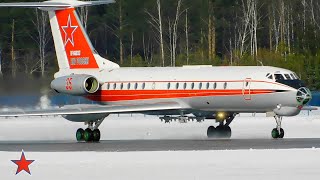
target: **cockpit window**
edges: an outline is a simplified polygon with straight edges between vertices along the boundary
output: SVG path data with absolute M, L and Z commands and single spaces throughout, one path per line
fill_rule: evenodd
M 285 80 L 283 75 L 281 74 L 275 74 L 275 77 L 276 81 L 281 81 Z
M 292 74 L 290 74 L 290 75 L 293 80 L 298 79 Z
M 271 75 L 270 74 L 269 79 L 272 79 L 273 81 L 273 75 Z
M 293 73 L 296 78 L 296 79 L 300 79 L 298 75 L 295 73 Z
M 269 73 L 265 76 L 269 79 L 273 79 L 273 75 Z
M 291 80 L 291 78 L 289 74 L 284 74 L 284 75 L 287 80 Z

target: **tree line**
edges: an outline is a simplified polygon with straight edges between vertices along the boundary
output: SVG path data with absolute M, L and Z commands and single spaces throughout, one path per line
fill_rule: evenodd
M 205 64 L 211 64 L 217 66 L 241 65 L 276 66 L 290 69 L 296 72 L 312 89 L 316 90 L 320 88 L 319 56 L 320 50 L 319 46 L 320 34 L 320 1 L 311 0 L 197 0 L 116 0 L 116 3 L 108 5 L 77 9 L 81 20 L 99 54 L 123 66 L 175 66 Z M 31 9 L 14 9 L 0 9 L 0 43 L 1 71 L 4 77 L 16 76 L 17 72 L 35 76 L 50 76 L 58 69 L 47 14 L 40 11 Z

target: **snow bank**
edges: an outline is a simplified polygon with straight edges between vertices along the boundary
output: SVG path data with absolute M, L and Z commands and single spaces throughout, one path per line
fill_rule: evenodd
M 218 151 L 170 152 L 79 152 L 53 153 L 41 153 L 25 152 L 27 160 L 28 158 L 36 161 L 30 165 L 32 176 L 24 172 L 15 176 L 16 165 L 10 161 L 13 159 L 19 159 L 21 153 L 17 152 L 0 152 L 0 159 L 1 179 L 7 180 L 20 178 L 33 180 L 38 179 L 54 180 L 61 179 L 89 179 L 124 180 L 128 179 L 133 180 L 149 179 L 156 180 L 174 180 L 181 179 L 186 180 L 227 179 L 260 179 L 258 180 L 283 179 L 297 180 L 304 179 L 317 179 L 320 175 L 319 167 L 320 161 L 320 149 L 306 149 L 294 150 L 252 150 Z

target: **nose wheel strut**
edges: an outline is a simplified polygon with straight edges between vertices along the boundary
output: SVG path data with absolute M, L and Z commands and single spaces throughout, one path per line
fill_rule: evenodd
M 282 120 L 282 116 L 279 116 L 278 115 L 274 116 L 274 117 L 276 121 L 276 125 L 277 124 L 276 128 L 273 129 L 271 133 L 272 137 L 272 138 L 276 139 L 283 138 L 284 136 L 284 131 L 281 127 Z

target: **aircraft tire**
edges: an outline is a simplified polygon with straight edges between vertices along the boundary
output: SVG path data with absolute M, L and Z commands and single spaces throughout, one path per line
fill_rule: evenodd
M 210 126 L 209 128 L 208 126 L 207 133 L 207 137 L 210 138 L 215 138 L 216 136 L 216 128 L 214 126 Z
M 276 139 L 280 137 L 280 135 L 277 129 L 278 128 L 274 128 L 271 133 L 272 137 L 272 138 Z
M 284 138 L 284 134 L 285 136 L 284 131 L 281 127 L 280 131 L 279 138 L 282 138 L 280 139 Z
M 224 138 L 228 139 L 232 137 L 231 136 L 232 132 L 230 127 L 229 126 L 225 126 L 221 125 L 216 127 L 217 134 L 217 138 Z
M 76 138 L 78 142 L 85 140 L 84 139 L 84 133 L 85 131 L 81 128 L 79 128 L 76 132 Z
M 101 134 L 99 129 L 95 129 L 93 132 L 93 141 L 95 142 L 99 142 L 100 140 Z
M 89 142 L 93 140 L 93 131 L 89 128 L 87 128 L 84 132 L 84 140 L 87 142 Z
M 231 138 L 232 132 L 231 128 L 229 127 L 231 126 L 223 126 L 224 130 L 224 138 L 229 138 L 227 139 Z

